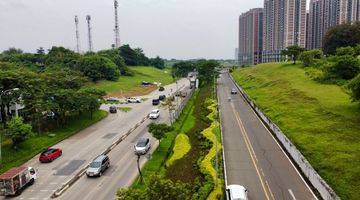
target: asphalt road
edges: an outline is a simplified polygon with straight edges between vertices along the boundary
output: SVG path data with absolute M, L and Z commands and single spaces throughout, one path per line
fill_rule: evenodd
M 248 190 L 249 199 L 258 200 L 268 200 L 272 199 L 291 200 L 306 200 L 317 199 L 314 195 L 291 162 L 271 134 L 260 121 L 247 103 L 242 98 L 240 94 L 234 95 L 230 94 L 231 89 L 235 87 L 228 74 L 222 73 L 218 81 L 218 94 L 220 101 L 220 111 L 223 129 L 223 138 L 227 179 L 227 185 L 236 184 L 245 186 Z M 231 96 L 231 101 L 227 100 Z
M 132 111 L 125 113 L 120 111 L 116 114 L 111 114 L 103 120 L 87 128 L 75 135 L 53 146 L 62 148 L 63 154 L 59 159 L 55 160 L 51 163 L 43 164 L 38 161 L 39 154 L 23 165 L 34 167 L 38 172 L 38 178 L 33 185 L 28 188 L 18 197 L 11 199 L 27 199 L 32 200 L 43 199 L 41 200 L 49 199 L 53 192 L 70 179 L 83 167 L 96 157 L 137 123 L 154 109 L 152 105 L 152 98 L 158 97 L 161 94 L 168 94 L 176 91 L 177 88 L 185 87 L 189 85 L 189 81 L 185 79 L 178 80 L 178 85 L 174 84 L 165 87 L 165 92 L 156 91 L 146 96 L 147 100 L 139 104 L 126 104 L 125 107 L 132 107 Z M 138 138 L 136 137 L 146 133 L 139 127 L 129 138 L 135 137 L 133 140 L 120 143 L 110 154 L 111 158 L 118 154 L 119 159 L 114 162 L 113 166 L 103 178 L 105 180 L 107 176 L 117 169 L 127 167 L 132 168 L 132 162 L 127 162 L 128 160 L 122 158 L 131 158 L 133 155 L 133 150 L 132 143 Z M 118 183 L 113 183 L 113 188 L 117 187 Z M 166 115 L 162 110 L 162 116 L 168 116 L 168 112 Z M 110 186 L 104 185 L 103 188 L 107 188 Z M 130 173 L 129 178 L 135 174 Z M 101 108 L 107 109 L 107 105 Z M 96 179 L 88 181 L 96 182 Z M 128 183 L 128 179 L 123 182 Z M 91 183 L 96 185 L 99 183 Z M 4 199 L 2 196 L 0 199 Z

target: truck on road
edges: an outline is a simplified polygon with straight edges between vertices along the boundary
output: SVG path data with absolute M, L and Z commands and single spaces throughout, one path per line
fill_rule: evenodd
M 0 196 L 9 196 L 20 195 L 23 190 L 28 186 L 33 184 L 36 179 L 37 174 L 34 168 L 30 167 L 26 167 L 22 166 L 23 167 L 15 167 L 9 170 L 0 176 Z

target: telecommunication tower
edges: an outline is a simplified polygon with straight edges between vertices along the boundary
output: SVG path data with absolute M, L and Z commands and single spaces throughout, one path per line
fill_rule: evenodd
M 86 19 L 88 27 L 88 51 L 91 52 L 93 51 L 92 34 L 91 19 L 91 17 L 92 16 L 88 15 L 87 14 Z
M 75 20 L 76 34 L 76 42 L 77 46 L 76 47 L 77 53 L 80 53 L 81 49 L 80 51 L 80 43 L 79 28 L 79 21 L 78 16 L 75 16 Z
M 115 26 L 114 30 L 115 36 L 115 48 L 119 48 L 120 46 L 120 38 L 119 29 L 118 14 L 118 0 L 114 0 L 115 17 Z

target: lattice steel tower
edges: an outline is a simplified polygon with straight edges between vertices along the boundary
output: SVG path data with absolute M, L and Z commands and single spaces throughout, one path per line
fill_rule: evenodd
M 76 34 L 76 47 L 77 53 L 81 53 L 80 44 L 79 28 L 79 21 L 78 16 L 75 16 L 75 20 Z
M 88 27 L 88 51 L 90 52 L 94 51 L 93 50 L 92 34 L 91 19 L 91 17 L 92 16 L 88 15 L 87 14 L 86 19 Z
M 119 48 L 120 46 L 120 36 L 119 29 L 118 14 L 118 0 L 114 0 L 115 17 L 115 26 L 114 30 L 115 38 L 115 48 Z

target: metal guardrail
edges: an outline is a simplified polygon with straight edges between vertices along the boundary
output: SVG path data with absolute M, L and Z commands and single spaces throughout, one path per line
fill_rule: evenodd
M 246 93 L 236 82 L 229 73 L 229 77 L 239 90 L 241 94 L 244 99 L 250 106 L 261 121 L 265 124 L 267 128 L 275 137 L 280 143 L 283 149 L 291 158 L 295 163 L 305 177 L 318 192 L 323 199 L 328 200 L 341 200 L 334 191 L 326 182 L 315 170 L 307 160 L 296 147 L 285 135 L 275 123 L 271 121 L 254 102 Z

